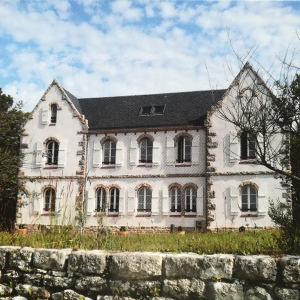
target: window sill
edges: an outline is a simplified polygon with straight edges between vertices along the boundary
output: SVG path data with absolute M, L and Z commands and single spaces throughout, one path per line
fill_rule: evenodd
M 248 159 L 250 160 L 243 160 L 238 163 L 241 164 L 257 164 L 257 162 L 255 160 L 251 159 L 252 160 Z
M 115 166 L 104 166 L 106 167 L 101 167 L 101 169 L 115 169 Z
M 198 216 L 196 215 L 184 215 L 184 217 L 189 218 L 196 218 Z
M 171 217 L 181 217 L 181 213 L 180 215 L 168 215 Z
M 42 169 L 58 169 L 57 165 L 56 167 L 45 167 Z
M 175 164 L 175 167 L 191 167 L 191 164 Z
M 49 126 L 56 126 L 56 124 L 49 124 Z
M 258 215 L 256 214 L 245 214 L 247 215 L 243 214 L 245 215 L 240 215 L 240 217 L 258 217 Z
M 148 168 L 152 168 L 152 164 L 144 164 L 142 165 L 137 165 L 137 167 L 143 167 Z
M 52 213 L 53 214 L 49 213 L 43 213 L 39 216 L 52 216 L 52 217 L 57 215 L 58 214 Z
M 136 217 L 150 217 L 153 215 L 149 214 L 140 214 L 136 215 Z

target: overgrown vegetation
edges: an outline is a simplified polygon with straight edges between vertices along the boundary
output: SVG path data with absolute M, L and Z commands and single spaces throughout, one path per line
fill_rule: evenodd
M 23 183 L 18 180 L 18 172 L 23 160 L 23 156 L 20 150 L 20 137 L 23 130 L 22 127 L 28 117 L 28 113 L 21 112 L 22 103 L 13 104 L 13 99 L 11 96 L 3 94 L 0 87 L 0 217 L 0 228 L 8 229 L 14 226 L 17 198 L 18 192 L 25 192 Z
M 163 252 L 193 252 L 201 254 L 208 254 L 227 253 L 244 255 L 255 254 L 280 254 L 281 252 L 276 243 L 279 231 L 275 230 L 263 230 L 247 231 L 243 233 L 231 233 L 227 232 L 217 233 L 192 233 L 184 235 L 170 234 L 131 234 L 128 236 L 113 235 L 108 233 L 100 233 L 82 234 L 78 231 L 74 231 L 71 227 L 66 227 L 61 229 L 57 228 L 48 232 L 44 231 L 37 233 L 23 236 L 17 234 L 13 235 L 5 232 L 0 233 L 0 245 L 10 245 L 27 246 L 37 248 L 68 248 L 89 250 L 98 249 L 112 251 L 140 251 Z

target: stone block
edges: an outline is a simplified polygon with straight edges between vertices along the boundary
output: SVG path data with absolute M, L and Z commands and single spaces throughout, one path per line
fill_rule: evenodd
M 22 248 L 18 246 L 0 246 L 0 269 L 5 269 L 8 263 L 8 254 L 10 251 L 14 251 Z
M 25 297 L 21 296 L 16 296 L 11 299 L 13 300 L 29 300 Z
M 13 289 L 8 286 L 1 284 L 0 285 L 0 295 L 3 296 L 8 296 L 12 293 Z
M 58 277 L 63 277 L 67 276 L 67 272 L 59 271 L 49 271 L 49 275 L 50 275 Z
M 163 289 L 163 294 L 172 297 L 175 299 L 204 299 L 204 297 L 205 283 L 202 281 L 198 279 L 192 278 L 193 279 L 188 279 L 168 280 L 164 280 Z
M 72 251 L 71 249 L 63 249 L 59 250 L 53 249 L 38 249 L 34 251 L 33 256 L 33 263 L 34 267 L 35 267 L 47 270 L 64 271 L 66 267 L 66 261 L 69 255 Z
M 258 255 L 256 256 L 237 256 L 235 264 L 235 276 L 242 279 L 260 281 L 275 281 L 277 273 L 277 264 L 274 258 L 268 256 Z
M 233 284 L 221 282 L 209 282 L 207 288 L 208 286 L 207 300 L 244 300 L 243 291 L 243 286 L 239 284 Z
M 22 275 L 24 276 L 24 281 L 26 284 L 39 285 L 41 284 L 42 275 L 40 274 L 26 274 Z
M 128 253 L 124 252 L 112 255 L 110 264 L 109 271 L 113 279 L 127 280 L 129 275 L 132 280 L 143 280 L 145 279 L 150 280 L 162 275 L 162 254 L 160 253 L 145 252 L 141 253 L 140 252 L 132 253 L 134 252 Z
M 109 281 L 109 286 L 111 294 L 115 294 L 117 290 L 118 291 L 122 294 L 128 295 L 129 296 L 130 295 L 134 297 L 138 297 L 150 295 L 153 290 L 157 289 L 161 290 L 161 283 L 158 281 L 124 281 L 117 280 L 113 281 Z
M 272 300 L 272 298 L 270 294 L 263 288 L 259 287 L 252 287 L 248 289 L 247 289 L 244 294 L 244 300 Z
M 78 300 L 82 299 L 87 300 L 91 300 L 93 299 L 84 296 L 75 292 L 76 291 L 70 290 L 64 290 L 63 295 L 63 296 L 62 300 Z
M 73 282 L 73 278 L 71 277 L 59 277 L 47 275 L 45 275 L 43 279 L 43 285 L 53 287 L 70 288 L 74 285 Z
M 299 291 L 297 290 L 289 289 L 285 288 L 275 287 L 274 292 L 277 298 L 277 299 L 284 300 L 298 300 L 299 298 Z
M 90 274 L 101 274 L 105 271 L 107 264 L 106 259 L 107 261 L 107 252 L 96 250 L 92 250 L 94 251 L 77 251 L 72 253 L 69 257 L 68 268 L 68 272 L 69 274 L 76 273 L 83 274 L 81 273 Z
M 164 259 L 165 260 L 164 264 L 165 268 L 164 269 L 166 278 L 190 278 L 207 279 L 211 279 L 215 276 L 221 277 L 225 279 L 231 279 L 233 270 L 234 260 L 234 255 L 219 254 L 221 255 L 199 255 L 191 253 L 184 253 L 182 254 L 174 254 L 166 255 Z
M 28 271 L 31 261 L 34 250 L 33 248 L 27 247 L 23 247 L 25 248 L 15 249 L 8 249 L 9 257 L 9 266 L 11 267 L 15 267 L 23 271 Z
M 300 283 L 300 257 L 296 256 L 285 256 L 280 259 L 280 264 L 282 268 L 282 271 L 283 281 L 287 283 Z
M 76 280 L 75 285 L 75 289 L 80 290 L 102 291 L 108 290 L 107 289 L 107 284 L 106 279 L 103 278 L 99 276 L 98 277 L 88 276 L 84 276 L 86 277 L 81 277 Z
M 34 297 L 38 299 L 45 298 L 45 299 L 50 297 L 50 293 L 43 287 L 39 287 L 30 285 L 31 284 L 18 284 L 15 289 L 20 296 L 28 297 L 29 296 Z

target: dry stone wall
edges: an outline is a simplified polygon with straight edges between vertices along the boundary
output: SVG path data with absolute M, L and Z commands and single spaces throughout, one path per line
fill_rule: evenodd
M 114 300 L 137 299 L 168 300 L 177 299 L 252 300 L 256 299 L 271 300 L 298 300 L 300 287 L 300 257 L 292 256 L 275 257 L 267 256 L 239 256 L 222 254 L 218 255 L 199 255 L 192 253 L 171 254 L 167 253 L 123 252 L 110 252 L 97 250 L 89 251 L 66 249 L 35 249 L 27 247 L 3 246 L 0 249 L 0 267 L 1 271 L 0 292 L 0 299 L 28 300 L 39 299 L 68 300 Z

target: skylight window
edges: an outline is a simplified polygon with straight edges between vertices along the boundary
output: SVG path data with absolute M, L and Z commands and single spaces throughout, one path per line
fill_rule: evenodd
M 159 105 L 157 106 L 145 106 L 140 108 L 139 115 L 141 116 L 158 115 L 163 115 L 165 109 L 165 105 Z

